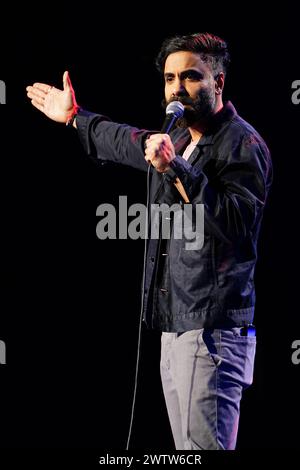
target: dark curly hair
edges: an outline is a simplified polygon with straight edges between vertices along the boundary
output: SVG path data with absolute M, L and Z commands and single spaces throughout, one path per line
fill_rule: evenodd
M 171 53 L 182 51 L 187 51 L 200 54 L 203 61 L 210 64 L 214 75 L 216 75 L 222 71 L 225 75 L 230 61 L 230 56 L 227 44 L 224 40 L 210 33 L 195 33 L 195 34 L 180 36 L 176 36 L 166 39 L 163 43 L 160 51 L 156 59 L 156 68 L 163 74 L 166 59 Z

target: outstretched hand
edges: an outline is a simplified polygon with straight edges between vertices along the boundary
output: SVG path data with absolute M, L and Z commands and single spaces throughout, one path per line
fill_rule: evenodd
M 57 122 L 66 123 L 74 111 L 78 106 L 76 102 L 75 93 L 71 83 L 68 71 L 65 71 L 63 75 L 63 90 L 54 87 L 43 83 L 34 83 L 33 85 L 26 88 L 28 97 L 31 101 L 32 105 L 38 109 L 51 119 Z

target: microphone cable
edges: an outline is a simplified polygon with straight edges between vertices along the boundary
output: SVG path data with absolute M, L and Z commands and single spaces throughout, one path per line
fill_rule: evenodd
M 142 325 L 144 302 L 145 279 L 146 263 L 147 250 L 148 230 L 148 221 L 149 203 L 150 181 L 150 169 L 151 165 L 149 164 L 147 171 L 147 190 L 146 209 L 145 232 L 144 252 L 143 261 L 142 291 L 141 307 L 139 320 L 138 337 L 137 354 L 135 370 L 134 390 L 132 403 L 130 423 L 129 428 L 126 447 L 126 450 L 129 450 L 129 446 L 131 437 L 134 415 L 136 399 L 137 386 L 138 380 L 138 376 L 140 357 L 140 349 L 141 341 Z
M 147 249 L 149 212 L 150 174 L 150 169 L 151 165 L 150 162 L 147 171 L 147 195 L 146 208 L 145 235 L 143 267 L 142 286 L 142 295 L 140 315 L 139 321 L 138 336 L 137 355 L 135 373 L 134 388 L 130 422 L 126 447 L 128 451 L 131 437 L 134 414 L 136 399 L 137 386 L 140 355 L 140 350 L 142 326 L 144 303 L 145 277 Z M 168 104 L 166 111 L 166 117 L 160 132 L 163 133 L 169 134 L 177 119 L 183 115 L 184 111 L 184 107 L 182 103 L 176 100 Z M 175 185 L 185 201 L 186 202 L 190 202 L 183 187 L 179 179 L 176 177 Z

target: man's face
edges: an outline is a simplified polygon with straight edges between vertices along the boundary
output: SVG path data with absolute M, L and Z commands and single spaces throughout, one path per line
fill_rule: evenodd
M 199 54 L 186 51 L 181 51 L 170 54 L 166 59 L 164 72 L 165 86 L 165 99 L 164 104 L 168 105 L 171 101 L 178 100 L 184 104 L 185 108 L 184 117 L 177 123 L 183 127 L 187 127 L 191 126 L 195 123 L 204 121 L 213 114 L 216 106 L 215 83 L 214 77 L 209 65 L 203 62 Z

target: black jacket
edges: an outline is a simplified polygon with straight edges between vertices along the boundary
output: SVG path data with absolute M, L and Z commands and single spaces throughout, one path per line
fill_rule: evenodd
M 173 183 L 175 178 L 179 177 L 193 206 L 204 204 L 204 243 L 200 249 L 187 250 L 185 238 L 175 239 L 172 232 L 170 240 L 149 238 L 145 272 L 144 295 L 144 319 L 149 327 L 171 332 L 182 331 L 205 327 L 229 327 L 245 325 L 253 321 L 255 301 L 254 272 L 257 256 L 257 241 L 264 207 L 272 179 L 272 166 L 268 148 L 260 136 L 248 123 L 238 116 L 232 104 L 228 102 L 212 119 L 208 131 L 203 135 L 187 162 L 181 156 L 191 138 L 188 130 L 176 129 L 170 134 L 177 155 L 168 172 L 163 176 L 151 167 L 150 203 L 183 204 L 183 200 Z M 111 122 L 106 117 L 81 110 L 76 120 L 80 139 L 87 153 L 100 160 L 118 162 L 147 172 L 148 166 L 144 159 L 145 140 L 150 132 Z

